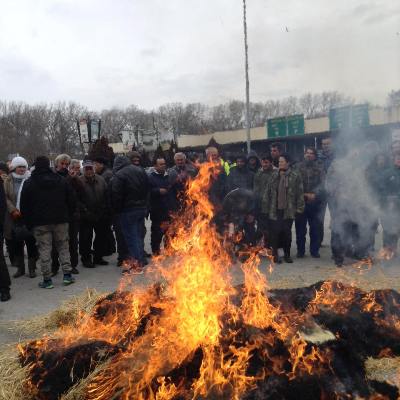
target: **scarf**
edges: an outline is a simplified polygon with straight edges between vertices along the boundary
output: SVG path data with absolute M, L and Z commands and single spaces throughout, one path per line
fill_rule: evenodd
M 277 210 L 282 210 L 286 209 L 287 205 L 287 198 L 288 178 L 289 172 L 288 170 L 284 172 L 279 171 L 280 177 L 278 188 Z
M 11 174 L 13 181 L 13 185 L 14 191 L 16 198 L 16 205 L 15 205 L 18 210 L 20 209 L 20 201 L 23 185 L 26 179 L 30 177 L 30 173 L 31 172 L 27 171 L 23 175 L 19 175 L 14 172 L 11 173 Z

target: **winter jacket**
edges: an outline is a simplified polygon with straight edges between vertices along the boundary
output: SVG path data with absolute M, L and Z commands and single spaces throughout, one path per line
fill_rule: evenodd
M 373 162 L 367 169 L 366 174 L 366 178 L 369 185 L 374 202 L 380 207 L 384 208 L 385 206 L 386 184 L 385 180 L 387 179 L 388 174 L 391 174 L 390 169 L 393 173 L 393 168 L 383 167 L 379 168 Z
M 331 216 L 331 224 L 333 230 L 339 229 L 344 223 L 350 221 L 358 224 L 360 227 L 369 226 L 376 220 L 378 213 L 378 207 L 375 207 L 373 196 L 367 181 L 365 168 L 358 166 L 359 162 L 355 160 L 349 165 L 349 160 L 335 159 L 329 169 L 326 178 L 326 190 Z
M 81 199 L 83 191 L 83 184 L 81 180 L 80 181 L 80 176 L 72 176 L 68 175 L 66 179 L 67 182 L 71 190 L 72 195 L 73 195 L 76 206 L 71 216 L 71 222 L 78 222 L 80 219 L 80 213 L 83 207 L 83 205 Z
M 111 169 L 104 166 L 101 172 L 101 173 L 97 174 L 100 176 L 104 179 L 108 186 L 113 176 L 113 173 Z
M 303 185 L 302 180 L 298 172 L 297 172 L 292 169 L 287 170 L 288 178 L 288 184 L 286 190 L 287 207 L 284 210 L 283 219 L 294 219 L 297 214 L 303 214 L 305 207 Z M 275 170 L 272 175 L 267 189 L 263 195 L 268 197 L 262 199 L 268 207 L 268 215 L 270 219 L 275 220 L 277 219 L 277 209 L 278 191 L 280 179 L 280 170 Z
M 323 202 L 326 196 L 325 193 L 325 174 L 324 170 L 322 166 L 319 162 L 315 161 L 304 161 L 297 164 L 297 171 L 300 175 L 302 179 L 304 193 L 310 193 L 315 194 L 316 198 L 312 203 L 317 204 Z
M 253 189 L 256 201 L 257 206 L 257 210 L 264 214 L 268 214 L 268 209 L 267 196 L 264 196 L 264 194 L 267 189 L 274 170 L 272 166 L 267 170 L 260 169 L 254 176 L 254 180 Z M 264 203 L 263 201 L 264 198 Z
M 228 192 L 237 188 L 253 190 L 254 173 L 252 172 L 246 167 L 238 168 L 238 166 L 231 168 L 230 173 L 227 179 L 227 192 Z
M 79 198 L 80 202 L 80 219 L 83 221 L 96 222 L 106 218 L 109 214 L 107 191 L 107 185 L 104 179 L 100 176 L 95 174 L 92 179 L 82 176 L 78 178 L 82 185 Z
M 169 180 L 169 177 L 167 173 L 162 175 L 154 170 L 149 176 L 150 190 L 150 212 L 152 215 L 163 216 L 168 216 L 168 213 L 172 210 L 173 204 L 173 197 Z M 169 190 L 166 194 L 161 194 L 160 191 L 161 188 Z
M 21 194 L 21 210 L 24 220 L 28 227 L 32 227 L 46 225 L 67 223 L 69 220 L 76 206 L 74 197 L 71 192 L 71 190 L 65 179 L 48 168 L 43 168 L 33 170 L 31 177 L 25 181 Z
M 3 233 L 5 217 L 7 212 L 7 205 L 4 187 L 2 178 L 0 176 L 0 238 L 4 237 L 2 236 Z M 4 245 L 1 241 L 0 245 Z M 2 254 L 1 251 L 0 254 Z
M 11 213 L 17 210 L 16 203 L 17 205 L 17 196 L 16 191 L 14 186 L 14 182 L 12 174 L 5 177 L 4 184 L 4 189 L 6 198 L 7 210 L 5 217 L 4 224 L 4 231 L 3 231 L 5 239 L 11 240 L 13 236 L 12 234 L 13 230 L 15 224 L 12 218 Z
M 394 211 L 398 212 L 400 215 L 400 168 L 393 166 L 386 170 L 382 177 L 383 181 L 382 190 L 383 208 L 387 207 Z
M 221 165 L 219 174 L 215 177 L 212 177 L 210 187 L 208 192 L 208 196 L 209 200 L 214 207 L 216 214 L 222 209 L 222 205 L 224 198 L 227 193 L 227 176 L 225 168 Z
M 5 179 L 3 184 L 4 186 L 4 190 L 6 198 L 6 202 L 7 210 L 4 221 L 4 237 L 9 240 L 12 239 L 12 231 L 14 226 L 14 222 L 11 216 L 11 212 L 17 211 L 16 205 L 17 199 L 14 189 L 12 176 L 8 175 Z
M 182 167 L 174 166 L 168 170 L 169 181 L 171 188 L 171 192 L 173 200 L 172 208 L 176 211 L 180 208 L 180 198 L 181 194 L 185 191 L 186 184 L 189 178 L 193 178 L 197 175 L 197 171 L 190 164 L 186 164 Z
M 318 154 L 318 161 L 323 167 L 325 173 L 327 173 L 328 170 L 332 163 L 334 159 L 334 158 L 333 154 L 329 155 L 329 156 L 321 152 L 322 153 Z
M 384 230 L 390 234 L 399 234 L 400 228 L 400 168 L 393 166 L 388 168 L 383 175 L 382 196 L 382 209 L 384 212 L 381 217 Z
M 139 208 L 146 208 L 148 205 L 148 200 L 150 189 L 148 176 L 143 168 L 132 165 L 127 157 L 119 156 L 115 158 L 113 171 L 114 175 L 111 181 L 111 197 L 112 207 L 115 212 L 118 213 L 124 212 Z
M 242 224 L 246 215 L 255 213 L 255 208 L 256 206 L 254 193 L 250 190 L 238 188 L 228 193 L 225 197 L 223 203 L 223 212 L 229 222 L 233 222 L 237 224 Z
M 186 164 L 182 167 L 174 166 L 168 170 L 169 182 L 173 187 L 175 191 L 179 191 L 184 190 L 186 182 L 188 178 L 194 178 L 197 174 L 197 170 L 189 164 Z

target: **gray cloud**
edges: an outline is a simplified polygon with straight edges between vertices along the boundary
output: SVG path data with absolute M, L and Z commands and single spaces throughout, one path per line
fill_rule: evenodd
M 1 92 L 6 98 L 33 101 L 76 100 L 94 109 L 135 103 L 142 107 L 151 108 L 170 101 L 215 103 L 244 96 L 244 73 L 242 15 L 241 3 L 228 0 L 203 1 L 193 0 L 149 0 L 145 2 L 124 0 L 112 1 L 44 0 L 40 2 L 5 0 L 0 18 Z M 250 71 L 250 88 L 253 101 L 301 94 L 308 91 L 339 90 L 362 100 L 370 100 L 375 103 L 383 102 L 387 92 L 400 87 L 400 37 L 395 34 L 399 29 L 398 18 L 400 6 L 392 0 L 353 0 L 350 11 L 348 0 L 306 0 L 302 1 L 248 0 L 248 20 Z M 16 56 L 3 57 L 10 53 Z

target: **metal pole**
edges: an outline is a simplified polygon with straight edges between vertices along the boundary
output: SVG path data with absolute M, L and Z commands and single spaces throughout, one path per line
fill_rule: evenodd
M 246 91 L 246 120 L 245 122 L 246 126 L 247 152 L 249 153 L 251 150 L 250 127 L 250 110 L 249 89 L 249 85 L 248 62 L 248 54 L 247 33 L 246 10 L 246 0 L 243 0 L 243 16 L 244 34 L 245 56 L 245 69 Z

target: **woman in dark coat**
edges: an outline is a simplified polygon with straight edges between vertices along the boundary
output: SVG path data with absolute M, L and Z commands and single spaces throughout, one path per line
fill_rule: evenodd
M 2 302 L 10 300 L 10 287 L 11 283 L 10 278 L 3 251 L 3 229 L 5 216 L 7 208 L 6 201 L 5 193 L 2 179 L 0 176 L 0 299 Z

